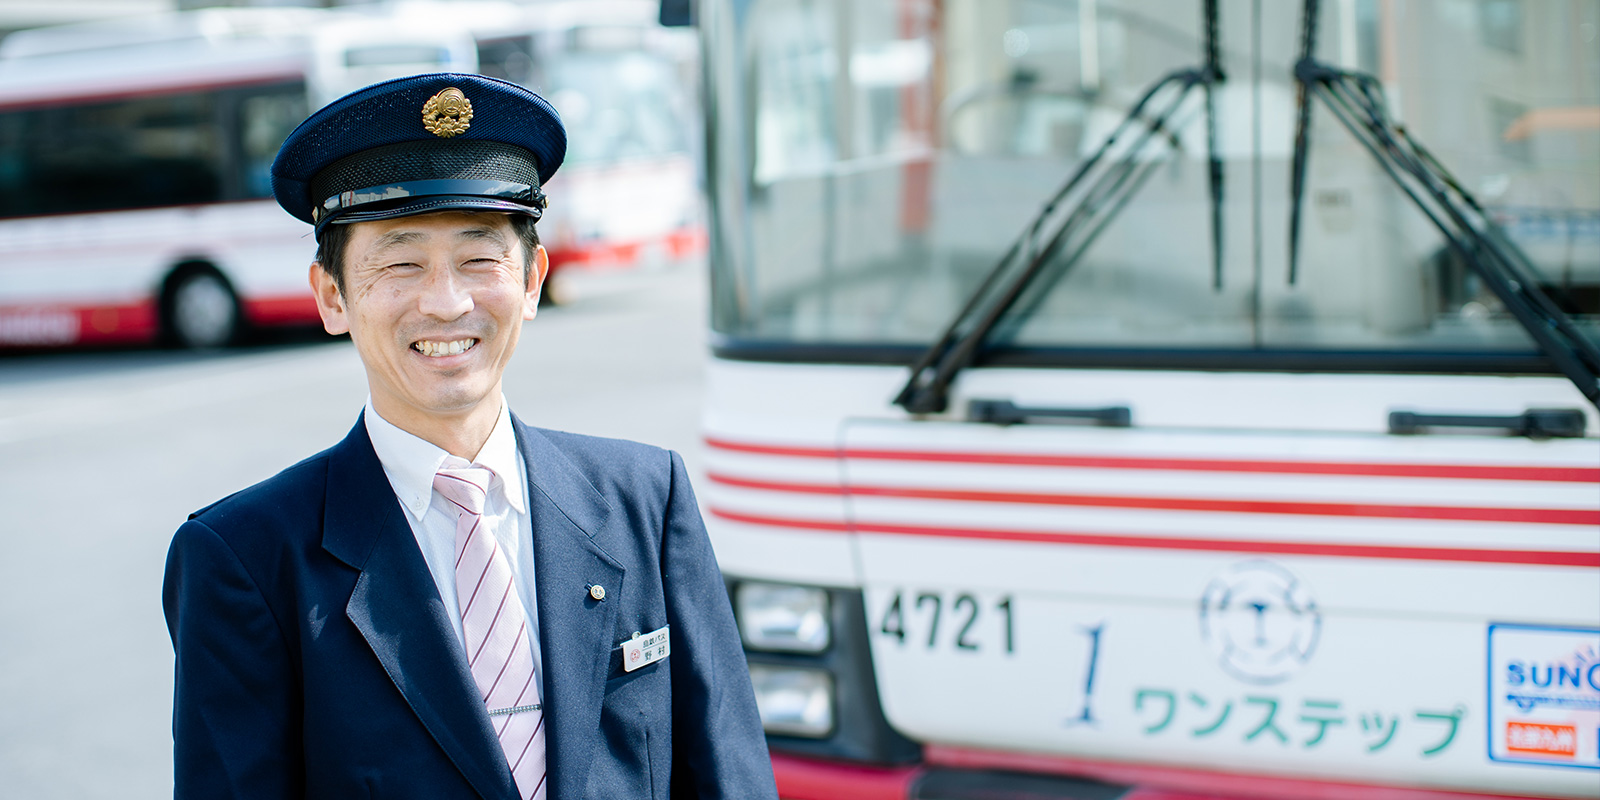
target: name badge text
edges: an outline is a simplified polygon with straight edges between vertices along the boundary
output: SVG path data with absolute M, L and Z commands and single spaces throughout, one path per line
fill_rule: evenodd
M 670 655 L 669 627 L 663 627 L 658 630 L 643 634 L 637 634 L 622 644 L 622 662 L 626 673 L 660 660 Z

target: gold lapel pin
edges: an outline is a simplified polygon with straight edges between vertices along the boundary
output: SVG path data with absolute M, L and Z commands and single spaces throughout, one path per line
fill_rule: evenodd
M 606 591 L 604 587 L 598 584 L 594 584 L 589 587 L 589 596 L 596 601 L 603 601 L 606 595 Z

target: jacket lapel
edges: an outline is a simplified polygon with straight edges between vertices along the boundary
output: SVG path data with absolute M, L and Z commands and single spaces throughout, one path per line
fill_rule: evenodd
M 604 498 L 542 433 L 512 416 L 528 473 L 542 659 L 550 797 L 582 797 L 595 744 L 611 651 L 617 604 L 626 570 L 592 539 L 604 527 L 611 510 Z M 592 585 L 604 587 L 608 599 L 596 601 L 589 592 Z
M 515 798 L 517 791 L 449 617 L 409 526 L 372 447 L 363 421 L 359 420 L 348 436 L 330 452 L 324 524 L 323 549 L 361 572 L 345 610 L 415 714 L 468 781 L 485 798 Z

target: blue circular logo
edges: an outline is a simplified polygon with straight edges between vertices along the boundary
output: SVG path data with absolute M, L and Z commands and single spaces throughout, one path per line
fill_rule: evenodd
M 1264 560 L 1253 560 L 1230 566 L 1209 583 L 1200 600 L 1200 623 L 1202 634 L 1225 671 L 1237 679 L 1256 684 L 1273 684 L 1287 679 L 1312 657 L 1320 635 L 1321 616 L 1306 584 L 1285 568 Z

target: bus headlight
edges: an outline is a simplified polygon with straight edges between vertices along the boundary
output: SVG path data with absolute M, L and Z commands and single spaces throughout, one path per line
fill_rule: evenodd
M 834 725 L 832 676 L 824 670 L 757 663 L 750 663 L 749 670 L 761 721 L 765 730 L 771 733 L 821 738 L 830 734 Z
M 825 589 L 748 581 L 737 584 L 734 601 L 735 609 L 744 645 L 754 650 L 786 652 L 819 653 L 827 649 L 831 640 L 828 596 Z

